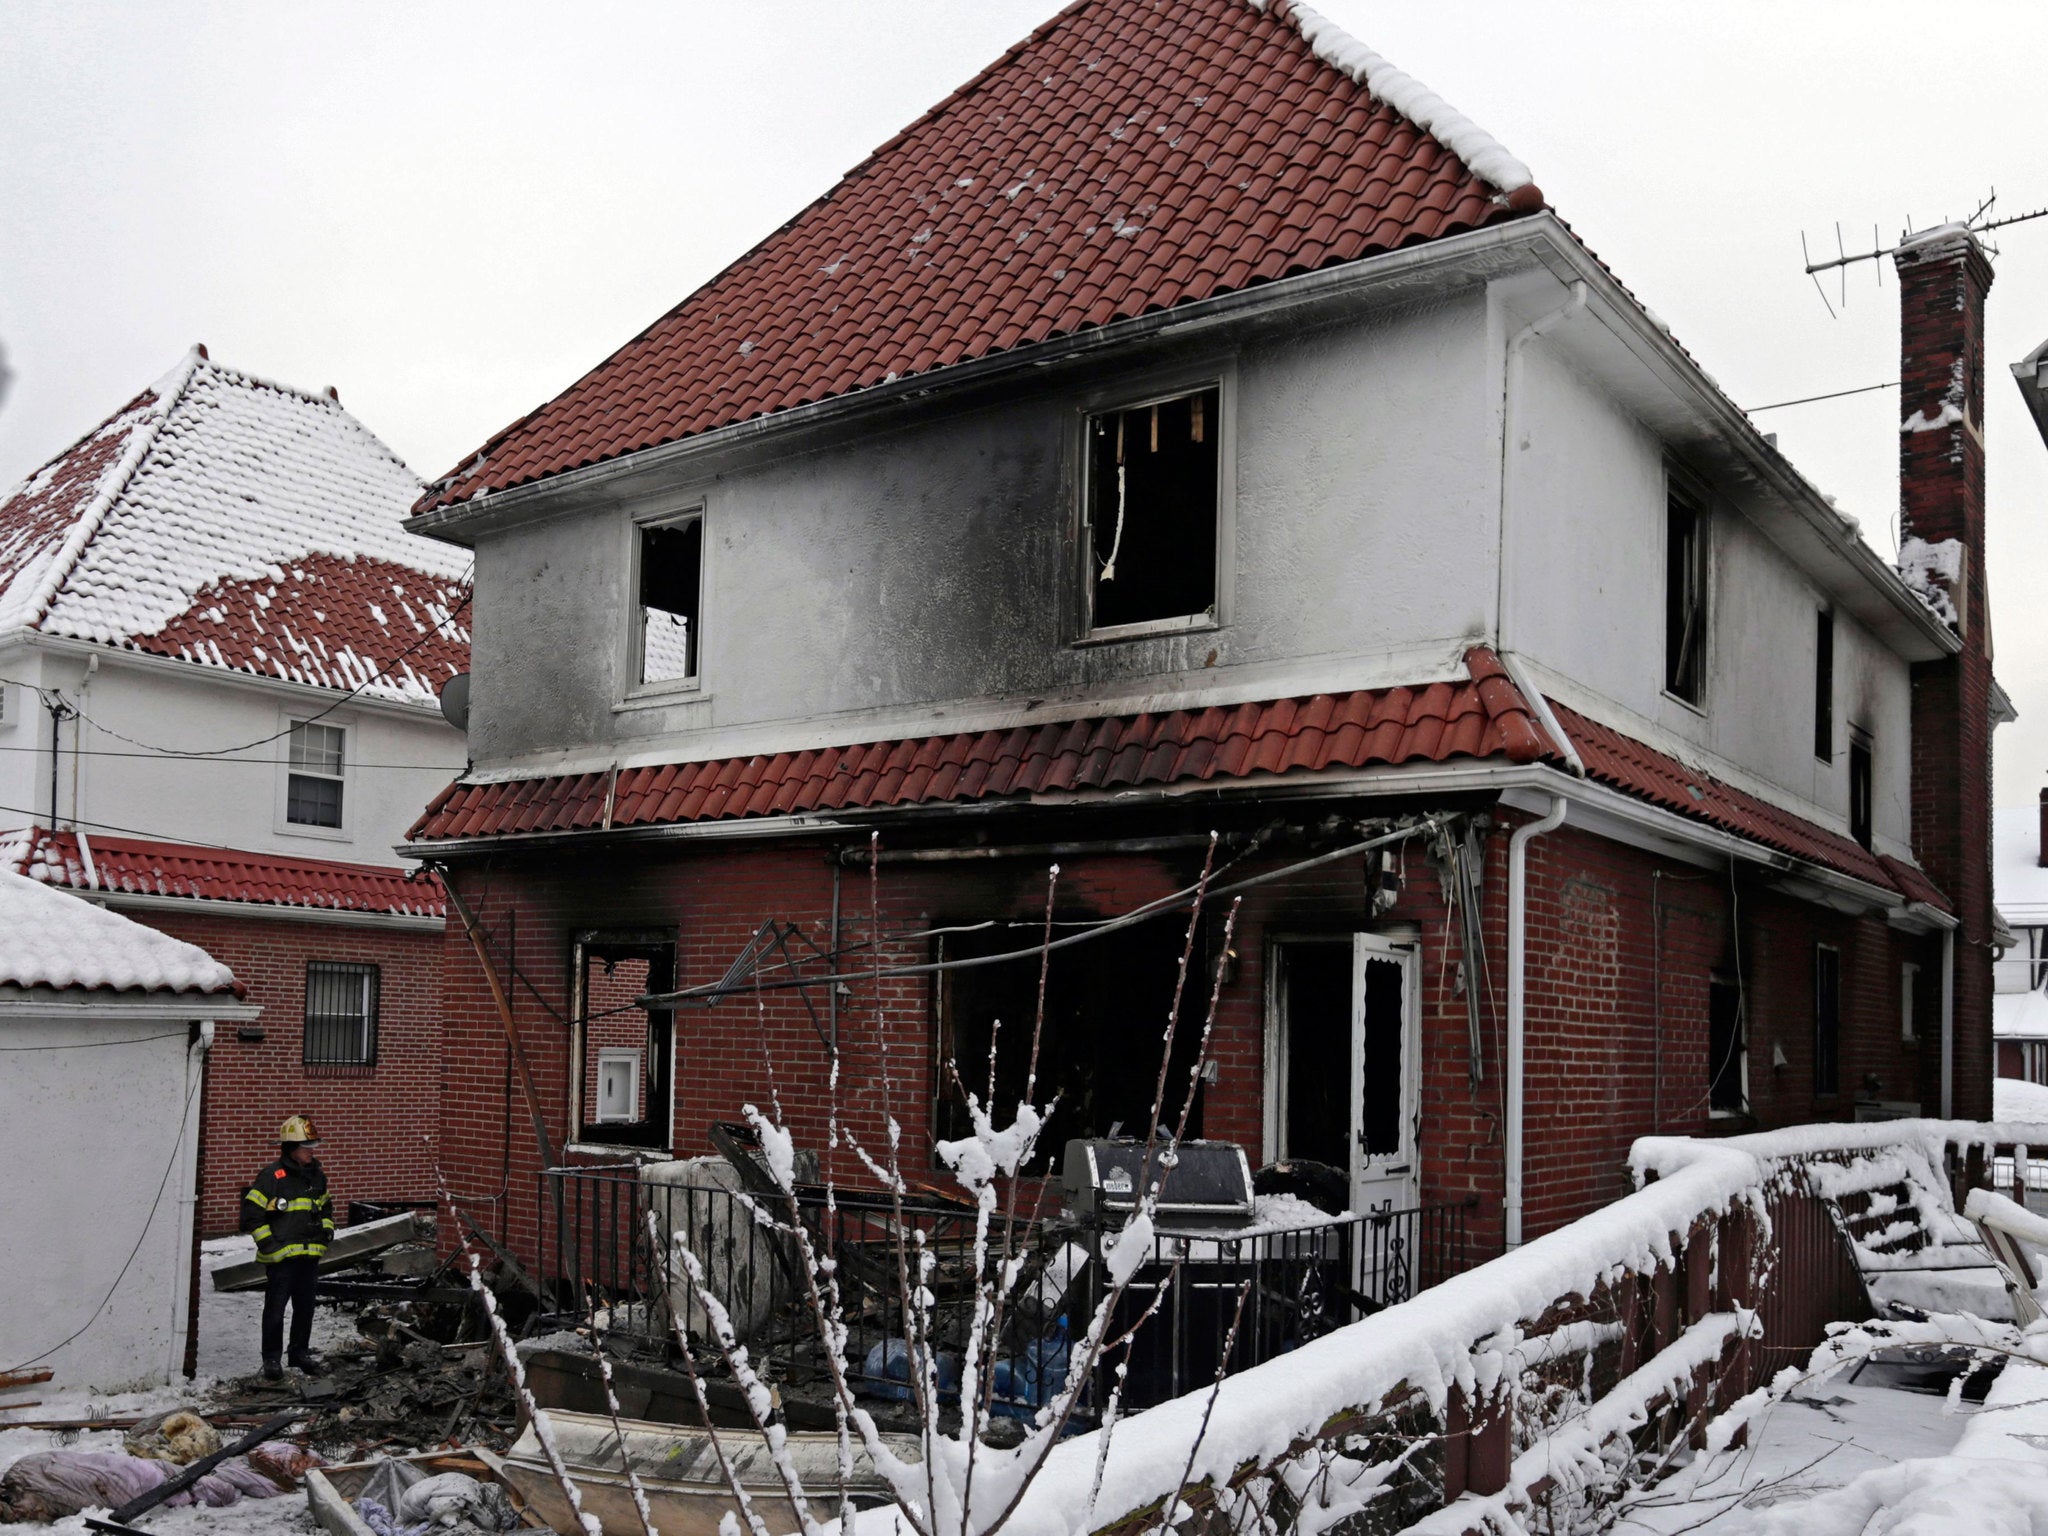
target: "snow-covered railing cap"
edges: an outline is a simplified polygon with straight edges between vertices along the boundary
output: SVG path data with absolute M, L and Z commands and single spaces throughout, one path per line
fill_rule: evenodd
M 1403 71 L 1301 0 L 1247 0 L 1254 10 L 1269 12 L 1295 29 L 1319 57 L 1445 145 L 1478 176 L 1501 191 L 1518 211 L 1542 207 L 1544 199 L 1527 165 L 1509 152 L 1498 140 L 1417 79 Z

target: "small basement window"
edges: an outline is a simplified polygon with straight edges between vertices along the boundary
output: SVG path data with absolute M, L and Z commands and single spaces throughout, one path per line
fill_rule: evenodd
M 1867 733 L 1852 727 L 1849 749 L 1849 820 L 1851 835 L 1857 843 L 1867 849 L 1873 845 L 1873 759 L 1871 742 Z
M 341 1066 L 368 1066 L 376 1062 L 380 975 L 377 965 L 314 961 L 307 964 L 302 1059 L 304 1065 Z
M 1214 387 L 1091 416 L 1087 420 L 1087 521 L 1089 630 L 1099 632 L 1212 617 L 1216 611 L 1219 504 L 1219 388 Z
M 295 721 L 289 731 L 286 820 L 287 824 L 338 829 L 343 827 L 345 728 L 337 725 Z
M 698 674 L 701 631 L 702 520 L 694 517 L 684 522 L 643 526 L 638 529 L 639 603 L 639 682 L 645 685 L 693 680 Z
M 1832 612 L 1822 610 L 1817 613 L 1815 661 L 1814 755 L 1823 762 L 1832 762 L 1834 757 L 1833 695 L 1834 691 L 1834 628 Z
M 1708 624 L 1707 514 L 1705 508 L 1690 492 L 1673 481 L 1667 494 L 1666 662 L 1665 690 L 1690 704 L 1703 701 Z

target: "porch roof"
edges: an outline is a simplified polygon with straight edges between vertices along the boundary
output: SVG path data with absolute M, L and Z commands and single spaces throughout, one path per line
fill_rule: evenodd
M 1539 718 L 1490 649 L 1475 647 L 1465 655 L 1465 679 L 1193 709 L 1074 719 L 1031 726 L 835 746 L 822 749 L 472 784 L 456 781 L 437 795 L 408 835 L 413 842 L 600 830 L 785 815 L 966 802 L 1470 758 L 1524 764 L 1560 756 Z

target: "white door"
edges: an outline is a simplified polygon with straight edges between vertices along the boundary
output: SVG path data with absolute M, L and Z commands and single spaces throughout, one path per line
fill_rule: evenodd
M 1271 1160 L 1323 1164 L 1322 1171 L 1300 1170 L 1297 1175 L 1366 1217 L 1347 1231 L 1349 1288 L 1375 1307 L 1411 1297 L 1425 1280 L 1424 1227 L 1413 1213 L 1419 1205 L 1419 949 L 1415 939 L 1355 933 L 1278 940 L 1269 965 L 1267 1148 Z M 1345 1303 L 1330 1320 L 1350 1320 L 1353 1303 Z
M 1418 1147 L 1419 1103 L 1417 945 L 1363 933 L 1353 935 L 1353 1004 L 1351 1065 L 1352 1151 L 1352 1209 L 1362 1211 L 1410 1210 L 1420 1204 Z

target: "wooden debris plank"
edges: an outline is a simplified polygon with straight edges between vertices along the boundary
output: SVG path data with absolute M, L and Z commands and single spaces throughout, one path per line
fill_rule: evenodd
M 434 1229 L 433 1219 L 421 1213 L 409 1212 L 337 1232 L 319 1266 L 322 1275 L 344 1268 L 404 1242 L 431 1235 Z M 230 1292 L 263 1288 L 269 1267 L 253 1259 L 217 1268 L 211 1275 L 215 1291 Z

